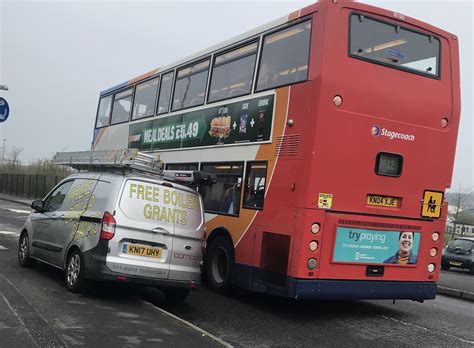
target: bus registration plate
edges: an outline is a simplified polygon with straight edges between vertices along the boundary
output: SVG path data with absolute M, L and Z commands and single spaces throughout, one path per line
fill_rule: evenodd
M 386 207 L 397 208 L 399 205 L 399 199 L 394 197 L 375 195 L 369 195 L 371 194 L 367 195 L 367 204 L 369 205 Z
M 152 248 L 140 245 L 132 244 L 123 244 L 123 253 L 130 255 L 142 256 L 147 257 L 157 258 L 161 258 L 162 254 L 162 249 L 160 248 Z

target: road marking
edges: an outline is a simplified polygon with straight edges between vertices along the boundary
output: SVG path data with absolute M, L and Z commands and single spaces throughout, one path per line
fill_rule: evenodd
M 4 295 L 2 292 L 0 295 L 9 308 L 10 309 L 21 324 L 27 333 L 29 337 L 33 343 L 36 347 L 40 348 L 40 347 L 36 341 L 31 334 L 31 333 L 24 322 L 13 307 Z
M 0 277 L 4 278 L 25 300 L 34 310 L 43 321 L 47 324 L 48 324 L 48 322 L 44 316 L 39 312 L 22 292 L 5 276 L 2 274 L 0 274 Z
M 167 311 L 148 302 L 144 300 L 140 299 L 145 305 L 159 311 L 164 314 L 178 321 L 195 330 L 199 332 L 204 336 L 206 336 L 227 348 L 233 348 L 233 345 L 230 344 L 217 337 L 210 333 L 186 320 L 175 315 Z
M 473 344 L 474 344 L 474 341 L 467 340 L 461 337 L 456 336 L 451 334 L 436 330 L 431 329 L 423 326 L 407 322 L 397 319 L 385 316 L 386 315 L 378 315 L 381 317 L 385 319 L 399 323 L 404 325 L 413 327 L 426 331 L 436 334 L 444 336 L 458 340 L 464 343 Z
M 1 245 L 0 246 L 0 251 L 8 251 L 9 249 Z
M 28 210 L 14 209 L 8 208 L 9 211 L 21 214 L 29 214 L 32 212 Z
M 18 232 L 4 231 L 0 231 L 0 235 L 10 235 L 19 236 L 19 233 Z

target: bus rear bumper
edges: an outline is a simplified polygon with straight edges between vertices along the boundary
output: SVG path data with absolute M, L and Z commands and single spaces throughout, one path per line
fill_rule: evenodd
M 287 278 L 287 287 L 289 297 L 297 299 L 407 299 L 419 301 L 436 298 L 436 282 L 418 282 L 396 281 L 377 281 L 335 280 L 309 280 L 303 279 Z

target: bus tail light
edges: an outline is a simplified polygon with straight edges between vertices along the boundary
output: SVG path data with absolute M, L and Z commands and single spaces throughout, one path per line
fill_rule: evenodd
M 317 241 L 313 241 L 315 240 L 311 241 L 309 244 L 309 247 L 310 251 L 314 252 L 315 251 L 317 250 L 318 246 L 318 245 Z
M 314 234 L 315 234 L 319 233 L 320 229 L 320 225 L 318 223 L 314 223 L 311 228 L 311 232 Z
M 105 212 L 102 219 L 101 229 L 100 234 L 100 238 L 104 240 L 110 240 L 114 237 L 116 225 L 116 222 L 113 216 L 113 215 L 108 212 Z
M 435 269 L 435 264 L 432 263 L 428 265 L 428 271 L 429 273 L 433 273 Z
M 439 240 L 440 236 L 438 232 L 434 232 L 432 235 L 432 239 L 435 243 L 436 242 Z
M 438 250 L 437 252 L 437 248 L 434 248 L 434 247 L 430 249 L 430 256 L 433 257 L 437 256 Z
M 313 258 L 309 258 L 311 259 L 308 259 L 307 265 L 308 269 L 313 270 L 316 268 L 317 264 L 317 260 Z

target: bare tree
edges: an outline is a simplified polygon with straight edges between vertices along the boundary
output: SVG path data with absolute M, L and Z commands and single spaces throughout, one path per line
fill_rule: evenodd
M 23 148 L 18 148 L 20 147 L 13 146 L 10 155 L 10 157 L 13 169 L 15 168 L 15 166 L 20 164 L 19 157 L 23 150 Z

